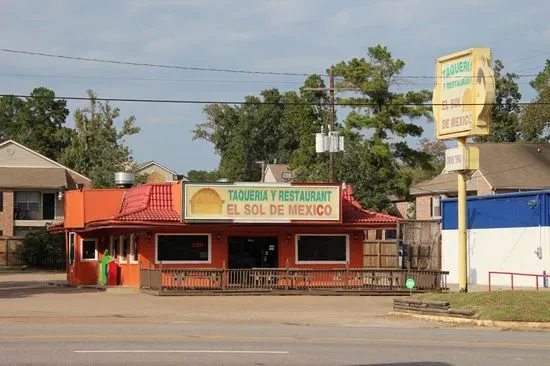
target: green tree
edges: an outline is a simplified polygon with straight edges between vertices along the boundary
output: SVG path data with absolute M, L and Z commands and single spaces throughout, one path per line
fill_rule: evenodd
M 204 110 L 208 120 L 197 125 L 194 131 L 194 139 L 203 139 L 212 143 L 220 156 L 219 173 L 221 177 L 236 181 L 259 181 L 261 177 L 261 168 L 258 162 L 262 161 L 270 163 L 274 161 L 299 165 L 303 162 L 311 163 L 309 159 L 314 157 L 314 132 L 318 132 L 326 116 L 326 108 L 323 104 L 322 93 L 303 90 L 299 93 L 292 91 L 281 94 L 276 88 L 261 91 L 260 96 L 247 96 L 243 105 L 233 106 L 214 104 L 206 106 Z M 312 87 L 323 88 L 324 84 L 319 76 L 313 75 L 306 80 L 304 87 Z M 317 161 L 312 159 L 313 164 Z
M 522 132 L 523 140 L 534 142 L 545 142 L 550 141 L 550 60 L 547 60 L 544 69 L 530 83 L 531 87 L 537 92 L 537 96 L 534 98 L 533 103 L 526 106 L 521 114 L 521 122 L 520 126 Z
M 39 228 L 28 233 L 25 237 L 22 244 L 17 249 L 17 257 L 25 263 L 25 264 L 37 267 L 62 267 L 65 262 L 65 239 L 63 234 L 52 234 L 45 229 L 47 228 Z
M 495 102 L 492 111 L 491 135 L 474 138 L 475 142 L 517 142 L 521 137 L 519 119 L 521 94 L 517 83 L 518 75 L 514 73 L 509 73 L 503 74 L 504 65 L 501 60 L 496 60 L 493 69 L 494 70 L 496 95 L 495 96 Z
M 121 127 L 118 131 L 114 121 L 120 116 L 120 108 L 114 108 L 107 102 L 98 101 L 93 91 L 89 90 L 90 103 L 88 107 L 77 109 L 74 114 L 75 124 L 75 134 L 71 141 L 71 145 L 66 149 L 61 161 L 69 167 L 87 176 L 92 180 L 94 187 L 101 188 L 114 187 L 114 176 L 116 172 L 128 170 L 132 166 L 133 158 L 124 138 L 137 133 L 141 130 L 135 124 L 135 117 L 131 116 L 123 120 Z
M 411 176 L 402 170 L 401 165 L 430 169 L 430 154 L 410 148 L 405 139 L 412 137 L 420 137 L 424 130 L 413 121 L 422 118 L 431 119 L 431 110 L 423 104 L 431 99 L 431 92 L 427 90 L 400 93 L 393 90 L 397 79 L 405 66 L 405 62 L 399 59 L 393 59 L 389 50 L 382 45 L 368 48 L 368 57 L 338 63 L 335 67 L 335 75 L 344 78 L 337 83 L 338 87 L 353 88 L 359 90 L 357 96 L 338 98 L 338 103 L 355 104 L 345 120 L 344 128 L 349 135 L 346 151 L 338 165 L 338 179 L 354 186 L 355 196 L 364 206 L 374 210 L 387 211 L 391 209 L 389 195 L 408 196 L 408 188 L 412 181 Z
M 189 170 L 186 176 L 189 181 L 210 182 L 216 181 L 221 178 L 220 173 L 216 170 L 211 171 L 201 170 Z
M 23 98 L 12 96 L 0 97 L 0 129 L 3 139 L 12 139 L 54 160 L 58 161 L 70 142 L 72 135 L 72 130 L 64 126 L 66 118 L 69 112 L 66 106 L 66 101 L 56 99 L 55 92 L 43 87 L 33 89 L 29 97 Z

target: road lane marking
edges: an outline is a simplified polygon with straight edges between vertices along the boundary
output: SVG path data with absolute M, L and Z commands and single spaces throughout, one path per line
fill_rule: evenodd
M 291 336 L 250 336 L 228 335 L 187 335 L 165 334 L 67 334 L 63 335 L 53 334 L 31 334 L 27 335 L 0 336 L 0 341 L 31 340 L 74 340 L 111 339 L 128 340 L 137 339 L 150 340 L 154 339 L 177 340 L 187 339 L 188 340 L 224 340 L 247 341 L 284 341 L 295 342 L 299 341 L 320 342 L 338 342 L 347 343 L 351 342 L 370 343 L 386 343 L 454 345 L 489 346 L 498 347 L 541 348 L 550 349 L 550 343 L 537 343 L 509 342 L 474 340 L 454 340 L 432 339 L 413 339 L 407 338 L 403 339 L 381 338 L 350 338 Z
M 288 354 L 288 351 L 272 351 L 250 350 L 75 350 L 74 353 L 200 353 L 223 354 Z

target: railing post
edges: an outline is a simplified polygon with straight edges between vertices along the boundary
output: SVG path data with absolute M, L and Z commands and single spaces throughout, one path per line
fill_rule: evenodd
M 349 274 L 350 270 L 349 267 L 349 263 L 350 262 L 346 261 L 346 280 L 345 287 L 346 289 L 350 287 L 350 278 Z
M 514 290 L 514 275 L 515 274 L 511 273 L 511 289 Z
M 539 283 L 538 281 L 539 275 L 535 275 L 536 283 L 536 289 L 538 292 L 539 288 Z
M 290 280 L 291 282 L 290 275 L 289 264 L 289 260 L 287 257 L 286 264 L 285 281 L 285 289 L 288 290 L 290 286 Z
M 488 290 L 490 293 L 491 289 L 491 273 L 489 270 L 488 275 Z
M 225 262 L 224 260 L 223 265 L 221 278 L 222 284 L 222 290 L 226 290 L 227 273 L 226 268 Z

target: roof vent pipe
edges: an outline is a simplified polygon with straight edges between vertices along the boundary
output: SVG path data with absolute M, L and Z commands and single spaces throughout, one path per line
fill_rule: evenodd
M 135 179 L 134 174 L 130 172 L 118 172 L 116 173 L 115 174 L 115 185 L 119 188 L 129 188 L 133 186 Z

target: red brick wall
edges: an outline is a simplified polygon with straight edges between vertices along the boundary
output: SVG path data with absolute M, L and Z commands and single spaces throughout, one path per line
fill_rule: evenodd
M 475 174 L 477 175 L 476 180 L 477 178 L 476 184 L 477 182 L 477 194 L 478 196 L 485 195 L 492 195 L 493 193 L 492 187 L 491 187 L 487 181 L 479 171 Z
M 3 236 L 14 236 L 14 221 L 13 217 L 14 211 L 14 191 L 2 191 L 3 197 L 3 207 L 0 213 L 0 229 L 3 233 Z

